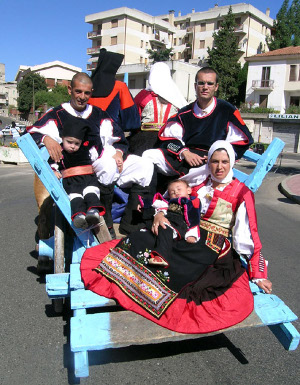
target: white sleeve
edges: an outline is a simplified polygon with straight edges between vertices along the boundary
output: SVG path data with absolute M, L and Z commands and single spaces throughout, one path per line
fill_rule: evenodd
M 199 226 L 195 226 L 187 230 L 186 234 L 185 235 L 185 239 L 186 241 L 187 237 L 192 237 L 196 238 L 196 242 L 198 242 L 200 238 Z
M 229 141 L 231 143 L 242 141 L 244 141 L 248 142 L 248 137 L 244 134 L 242 130 L 237 127 L 231 122 L 229 122 L 228 126 L 228 130 L 227 134 L 226 141 Z
M 248 216 L 245 203 L 244 201 L 237 210 L 235 224 L 232 231 L 233 241 L 233 247 L 239 254 L 243 254 L 248 256 L 252 256 L 254 249 L 254 244 L 251 233 L 250 229 Z
M 101 122 L 100 127 L 100 137 L 103 147 L 112 146 L 114 143 L 119 141 L 121 139 L 118 137 L 114 137 L 113 134 L 113 125 L 111 120 L 109 119 L 105 119 Z
M 182 139 L 183 135 L 183 128 L 179 123 L 175 122 L 169 122 L 171 123 L 167 123 L 164 130 L 161 135 L 162 137 L 173 138 L 178 139 L 184 146 L 185 144 Z
M 156 199 L 153 203 L 152 206 L 155 210 L 155 215 L 160 212 L 163 212 L 164 215 L 166 215 L 168 208 L 168 203 L 160 199 Z
M 48 136 L 60 143 L 62 142 L 58 129 L 54 121 L 55 120 L 48 120 L 46 123 L 46 124 L 39 128 L 32 126 L 29 131 L 29 133 L 37 133 L 41 134 L 45 136 Z

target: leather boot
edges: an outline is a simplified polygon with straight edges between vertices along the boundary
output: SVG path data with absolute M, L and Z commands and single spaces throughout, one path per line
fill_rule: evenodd
M 113 225 L 113 221 L 111 212 L 112 210 L 112 206 L 114 190 L 114 184 L 106 185 L 100 183 L 100 200 L 105 209 L 105 213 L 104 218 L 105 221 L 112 239 L 116 239 L 116 234 Z

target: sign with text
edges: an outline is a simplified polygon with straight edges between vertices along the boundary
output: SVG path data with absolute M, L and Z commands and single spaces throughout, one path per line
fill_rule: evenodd
M 300 120 L 300 114 L 269 114 L 269 118 L 272 119 L 294 119 L 292 120 L 296 119 Z

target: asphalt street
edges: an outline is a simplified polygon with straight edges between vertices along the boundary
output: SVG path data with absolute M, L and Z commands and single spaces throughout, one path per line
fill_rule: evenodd
M 1 213 L 0 250 L 1 328 L 0 385 L 59 385 L 80 383 L 85 384 L 118 385 L 195 384 L 214 385 L 218 384 L 233 385 L 262 383 L 275 385 L 290 384 L 299 384 L 300 348 L 293 352 L 286 352 L 267 327 L 238 330 L 211 337 L 188 341 L 114 349 L 90 353 L 90 376 L 80 381 L 74 378 L 72 364 L 73 358 L 69 348 L 69 329 L 70 311 L 66 311 L 64 316 L 55 316 L 45 290 L 44 277 L 38 275 L 36 270 L 35 237 L 37 209 L 32 190 L 33 172 L 28 165 L 19 166 L 4 164 L 0 166 L 0 207 Z M 300 206 L 279 193 L 278 186 L 282 179 L 291 174 L 300 171 L 300 156 L 284 156 L 281 163 L 276 165 L 275 171 L 270 172 L 256 195 L 256 204 L 260 234 L 265 258 L 269 260 L 269 276 L 273 283 L 273 292 L 281 298 L 296 314 L 300 315 L 299 291 Z M 245 170 L 250 170 L 252 166 L 243 160 L 239 166 Z M 296 321 L 294 324 L 300 332 L 300 322 Z

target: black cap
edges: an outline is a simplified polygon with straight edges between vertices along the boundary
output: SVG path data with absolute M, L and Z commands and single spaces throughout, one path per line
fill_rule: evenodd
M 72 116 L 65 121 L 63 122 L 62 137 L 73 137 L 78 139 L 83 140 L 84 137 L 88 129 L 90 128 L 86 120 L 82 118 L 78 117 L 74 117 Z
M 93 84 L 93 93 L 92 97 L 107 97 L 112 91 L 114 87 L 115 83 L 115 76 L 123 60 L 124 55 L 108 51 L 104 48 L 101 48 L 96 69 L 92 73 L 91 77 Z

